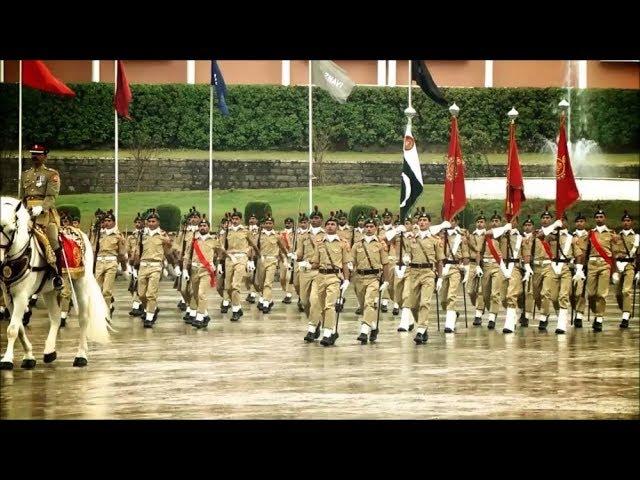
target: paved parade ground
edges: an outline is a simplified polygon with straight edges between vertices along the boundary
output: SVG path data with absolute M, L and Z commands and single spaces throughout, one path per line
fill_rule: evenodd
M 594 333 L 589 326 L 556 336 L 554 315 L 546 333 L 537 331 L 536 323 L 511 335 L 501 334 L 504 312 L 499 317 L 496 330 L 471 326 L 467 329 L 461 316 L 456 334 L 437 333 L 434 318 L 427 345 L 417 347 L 412 340 L 415 332 L 397 334 L 398 317 L 384 313 L 377 344 L 361 345 L 355 340 L 360 326 L 354 313 L 355 297 L 350 289 L 340 323 L 340 337 L 333 348 L 302 342 L 307 325 L 295 304 L 282 305 L 282 291 L 276 286 L 274 311 L 265 316 L 244 302 L 244 315 L 238 323 L 229 322 L 230 313 L 221 318 L 218 294 L 209 295 L 212 320 L 207 329 L 199 331 L 183 323 L 176 307 L 177 297 L 170 281 L 160 282 L 160 317 L 154 329 L 144 329 L 139 319 L 127 316 L 130 307 L 125 281 L 119 279 L 114 293 L 118 302 L 113 324 L 117 331 L 108 345 L 90 345 L 88 368 L 73 368 L 72 363 L 77 347 L 78 328 L 74 313 L 58 338 L 58 359 L 50 365 L 42 362 L 42 352 L 49 323 L 39 302 L 27 331 L 38 361 L 34 370 L 21 370 L 22 349 L 16 344 L 16 369 L 0 372 L 0 419 L 636 419 L 640 418 L 639 391 L 639 355 L 640 333 L 636 317 L 628 330 L 619 330 L 619 312 L 610 293 L 603 333 Z M 1 322 L 0 345 L 4 353 L 7 322 Z

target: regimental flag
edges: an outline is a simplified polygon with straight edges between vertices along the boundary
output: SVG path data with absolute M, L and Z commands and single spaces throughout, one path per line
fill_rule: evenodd
M 561 119 L 557 150 L 556 167 L 556 218 L 561 219 L 564 212 L 572 206 L 580 197 L 575 180 L 571 165 L 567 143 L 565 127 L 565 114 L 563 113 Z
M 507 222 L 511 222 L 512 218 L 518 215 L 520 211 L 521 205 L 525 200 L 523 177 L 520 163 L 515 135 L 515 123 L 510 123 L 508 152 L 507 179 L 505 206 L 505 217 Z
M 340 103 L 345 103 L 356 84 L 347 76 L 346 71 L 333 62 L 328 60 L 313 60 L 312 63 L 312 82 L 317 86 L 327 91 L 331 97 Z
M 401 176 L 400 216 L 402 223 L 412 207 L 423 190 L 423 181 L 421 169 L 414 137 L 412 136 L 410 123 L 408 122 L 404 138 L 403 157 L 403 164 Z
M 76 96 L 75 92 L 54 76 L 42 61 L 38 60 L 24 60 L 22 63 L 22 84 L 29 87 L 50 93 L 67 96 Z
M 452 117 L 451 122 L 451 126 L 449 150 L 447 160 L 447 166 L 445 174 L 443 219 L 449 221 L 459 212 L 463 209 L 466 204 L 466 198 L 464 174 L 464 162 L 461 149 L 459 135 L 458 126 L 456 117 Z
M 123 117 L 127 119 L 131 119 L 129 112 L 129 106 L 132 100 L 132 93 L 126 75 L 123 62 L 117 59 L 117 80 L 116 91 L 114 97 L 114 106 L 119 116 Z
M 448 102 L 444 97 L 440 90 L 433 80 L 429 71 L 423 60 L 411 60 L 411 77 L 420 87 L 424 93 L 437 103 L 444 106 L 448 106 Z
M 220 111 L 223 116 L 229 116 L 229 111 L 226 102 L 226 93 L 227 95 L 226 85 L 221 71 L 218 65 L 216 60 L 211 60 L 211 79 L 210 84 L 214 86 L 216 91 L 217 99 L 218 103 L 218 107 Z

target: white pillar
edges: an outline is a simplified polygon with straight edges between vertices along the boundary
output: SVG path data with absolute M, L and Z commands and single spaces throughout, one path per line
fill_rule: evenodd
M 92 60 L 92 82 L 100 82 L 100 60 Z
M 384 60 L 378 60 L 377 63 L 377 85 L 380 86 L 384 86 L 386 83 L 386 61 Z
M 389 60 L 388 63 L 388 74 L 387 85 L 390 86 L 396 86 L 396 69 L 397 65 L 396 60 Z
M 195 60 L 187 60 L 187 84 L 195 84 Z
M 291 85 L 291 61 L 289 60 L 282 60 L 281 65 L 281 82 L 283 86 L 287 86 Z
M 0 83 L 4 83 L 4 60 L 0 60 Z
M 485 88 L 488 88 L 493 87 L 493 60 L 485 60 L 485 71 L 484 84 Z
M 587 60 L 578 60 L 578 89 L 586 89 L 588 84 L 587 79 Z

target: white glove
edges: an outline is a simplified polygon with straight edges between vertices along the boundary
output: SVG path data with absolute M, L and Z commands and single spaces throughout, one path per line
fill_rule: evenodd
M 169 277 L 168 276 L 168 270 L 165 268 L 164 267 L 162 272 L 163 278 Z
M 636 273 L 634 277 L 636 283 L 640 282 L 640 271 Z
M 287 256 L 290 260 L 295 261 L 297 260 L 297 256 L 296 253 L 292 252 L 291 252 L 287 254 Z
M 253 272 L 255 269 L 255 264 L 253 260 L 249 260 L 247 263 L 247 267 L 246 268 L 249 273 Z
M 464 265 L 463 267 L 465 272 L 462 281 L 462 283 L 467 283 L 469 276 L 470 270 L 470 266 L 468 265 Z
M 552 224 L 554 230 L 563 228 L 563 224 L 562 220 L 558 219 Z
M 483 272 L 482 268 L 478 265 L 477 264 L 475 271 L 475 275 L 479 278 L 481 278 L 483 276 Z
M 304 271 L 305 272 L 311 268 L 311 264 L 307 261 L 305 260 L 298 263 L 300 271 Z
M 31 208 L 31 215 L 32 217 L 36 217 L 42 213 L 43 209 L 43 207 L 41 206 L 35 206 Z
M 445 220 L 445 221 L 440 224 L 440 227 L 443 228 L 450 229 L 451 227 L 451 226 L 450 222 Z
M 528 281 L 533 274 L 533 270 L 532 270 L 530 265 L 527 263 L 524 268 L 525 270 L 525 274 L 523 277 L 522 282 L 524 282 Z
M 213 262 L 213 261 L 209 263 L 209 265 L 210 269 L 215 270 L 215 268 L 216 268 L 214 263 Z
M 389 285 L 390 284 L 386 281 L 384 282 L 383 282 L 379 289 L 380 293 L 381 292 L 387 289 Z
M 128 274 L 132 274 L 133 270 L 132 266 L 131 265 L 127 263 L 126 273 Z
M 122 268 L 121 263 L 118 263 L 117 266 L 117 272 L 119 272 L 119 273 L 123 271 Z
M 406 232 L 406 227 L 403 225 L 397 225 L 399 226 L 395 227 L 397 232 Z
M 138 273 L 136 269 L 132 269 L 132 274 L 135 280 L 136 279 L 138 278 Z
M 354 267 L 352 262 L 348 262 L 347 265 L 348 269 L 351 271 L 353 271 Z
M 411 261 L 411 256 L 408 254 L 404 254 L 402 260 L 404 265 L 408 265 Z
M 626 262 L 621 262 L 617 261 L 616 264 L 617 268 L 619 272 L 623 272 L 626 267 Z
M 401 279 L 404 277 L 406 270 L 406 266 L 402 265 L 404 266 L 395 266 L 395 274 L 396 278 Z
M 511 234 L 519 234 L 519 230 L 516 228 L 512 228 L 510 231 Z
M 180 267 L 176 265 L 175 267 L 174 265 L 174 274 L 175 276 L 179 276 L 181 275 L 181 271 Z
M 287 262 L 286 267 L 288 272 L 289 271 L 293 271 L 293 268 L 291 264 Z
M 185 282 L 189 281 L 190 277 L 187 270 L 186 269 L 182 271 L 182 278 Z
M 350 281 L 345 279 L 346 280 L 343 280 L 340 286 L 340 290 L 342 291 L 343 297 L 344 295 L 344 294 L 350 284 Z
M 506 265 L 501 261 L 500 265 L 500 269 L 505 279 L 509 279 L 511 276 L 511 271 L 510 273 Z
M 585 276 L 583 270 L 583 265 L 581 264 L 576 264 L 576 270 L 573 277 L 573 282 L 577 282 L 579 280 L 585 280 Z
M 219 275 L 223 275 L 223 266 L 220 262 L 220 264 L 218 264 L 217 268 L 217 272 Z
M 442 287 L 443 280 L 441 277 L 437 279 L 436 286 L 436 292 L 439 292 Z
M 612 275 L 612 281 L 614 285 L 618 284 L 620 279 L 620 277 L 619 272 L 614 272 Z

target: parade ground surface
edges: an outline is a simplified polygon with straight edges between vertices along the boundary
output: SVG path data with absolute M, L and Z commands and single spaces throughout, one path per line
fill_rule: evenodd
M 594 333 L 585 319 L 585 328 L 574 330 L 571 326 L 566 335 L 555 335 L 555 315 L 551 319 L 547 332 L 538 332 L 536 321 L 510 335 L 501 334 L 504 312 L 499 317 L 496 330 L 472 326 L 471 310 L 467 329 L 461 314 L 455 334 L 438 333 L 434 317 L 426 345 L 416 346 L 412 340 L 415 333 L 396 333 L 398 317 L 383 313 L 378 343 L 363 345 L 356 341 L 360 323 L 354 313 L 355 299 L 351 290 L 339 323 L 340 336 L 334 347 L 303 343 L 307 323 L 295 304 L 282 305 L 282 291 L 276 286 L 273 313 L 264 316 L 252 305 L 243 302 L 244 315 L 238 323 L 229 322 L 230 314 L 220 315 L 218 294 L 211 292 L 209 303 L 212 321 L 206 329 L 198 330 L 182 322 L 171 280 L 160 282 L 160 316 L 154 329 L 144 329 L 139 319 L 128 316 L 130 305 L 125 280 L 116 281 L 117 306 L 113 323 L 116 330 L 109 345 L 90 345 L 89 364 L 86 368 L 71 367 L 77 347 L 78 324 L 73 313 L 57 340 L 58 359 L 50 365 L 42 362 L 42 352 L 49 322 L 39 301 L 27 330 L 38 361 L 34 370 L 21 370 L 22 347 L 16 345 L 16 369 L 0 372 L 0 419 L 640 419 L 639 390 L 639 351 L 640 335 L 637 314 L 628 330 L 618 329 L 620 315 L 613 296 L 609 295 L 603 333 Z M 1 322 L 0 346 L 5 352 L 7 322 Z

